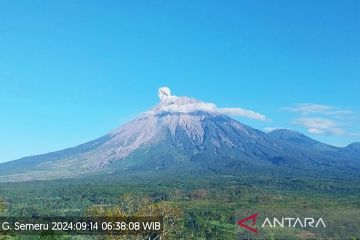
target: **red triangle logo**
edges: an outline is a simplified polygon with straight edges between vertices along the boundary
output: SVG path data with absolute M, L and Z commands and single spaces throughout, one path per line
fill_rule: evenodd
M 250 225 L 254 226 L 256 225 L 256 221 L 258 214 L 259 213 L 254 213 L 256 214 L 253 214 L 241 220 L 237 221 L 237 224 L 242 227 L 252 232 L 256 233 L 258 232 L 257 229 L 251 227 L 245 224 L 245 222 L 250 221 L 248 220 L 252 220 L 252 224 Z

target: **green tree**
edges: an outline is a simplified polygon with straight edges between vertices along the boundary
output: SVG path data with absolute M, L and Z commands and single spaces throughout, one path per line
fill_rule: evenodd
M 102 206 L 96 205 L 91 207 L 86 211 L 86 215 L 90 216 L 113 217 L 125 217 L 132 216 L 136 217 L 153 216 L 162 216 L 164 226 L 162 236 L 163 239 L 175 239 L 181 233 L 182 229 L 182 210 L 177 206 L 171 203 L 172 202 L 163 201 L 156 203 L 152 201 L 149 197 L 137 194 L 127 193 L 120 197 L 119 201 L 116 205 L 112 206 Z M 108 236 L 107 239 L 143 239 L 143 236 Z
M 5 212 L 6 208 L 6 205 L 5 200 L 4 200 L 0 198 L 0 215 L 1 215 Z M 6 236 L 1 236 L 0 234 L 0 240 L 9 240 L 13 239 L 12 237 L 8 236 L 4 235 Z
M 6 207 L 5 200 L 4 200 L 0 198 L 0 214 L 1 214 L 5 211 Z

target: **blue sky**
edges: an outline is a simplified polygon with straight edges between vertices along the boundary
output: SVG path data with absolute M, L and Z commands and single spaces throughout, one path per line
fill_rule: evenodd
M 168 85 L 176 96 L 186 95 L 213 103 L 220 107 L 239 107 L 252 110 L 264 115 L 271 120 L 261 121 L 238 117 L 240 121 L 262 130 L 274 128 L 288 128 L 297 130 L 321 141 L 341 146 L 360 140 L 360 1 L 339 1 L 251 1 L 160 1 L 78 1 L 15 1 L 5 0 L 0 3 L 0 162 L 74 146 L 105 134 L 158 102 L 157 88 Z

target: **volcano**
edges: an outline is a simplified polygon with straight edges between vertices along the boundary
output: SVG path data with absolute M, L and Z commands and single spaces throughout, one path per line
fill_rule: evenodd
M 171 96 L 169 88 L 161 88 L 159 91 L 160 103 L 148 111 L 141 114 L 133 120 L 126 124 L 97 139 L 75 147 L 50 153 L 28 157 L 0 164 L 0 181 L 22 181 L 90 176 L 96 174 L 121 174 L 143 172 L 154 174 L 162 172 L 183 171 L 192 171 L 209 172 L 217 174 L 239 174 L 250 169 L 261 169 L 265 171 L 272 171 L 278 169 L 289 171 L 307 171 L 316 174 L 328 171 L 358 174 L 360 169 L 359 143 L 355 143 L 343 148 L 332 146 L 317 141 L 297 132 L 283 129 L 266 133 L 241 123 L 225 114 L 214 105 L 192 98 Z M 244 109 L 254 118 L 261 118 L 264 116 Z

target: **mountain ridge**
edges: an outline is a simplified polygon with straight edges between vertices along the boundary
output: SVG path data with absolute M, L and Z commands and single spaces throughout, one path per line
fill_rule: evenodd
M 215 106 L 192 98 L 171 96 L 167 91 L 162 96 L 159 104 L 129 122 L 101 137 L 89 142 L 70 148 L 45 154 L 31 156 L 0 164 L 0 181 L 24 181 L 76 177 L 94 174 L 107 174 L 114 171 L 120 172 L 139 171 L 166 171 L 170 169 L 197 170 L 211 170 L 216 172 L 237 174 L 241 169 L 250 168 L 286 168 L 292 170 L 298 169 L 319 171 L 326 169 L 333 171 L 348 171 L 358 174 L 360 168 L 359 149 L 356 143 L 343 148 L 336 147 L 322 143 L 295 131 L 282 129 L 266 133 L 246 125 L 216 110 Z

